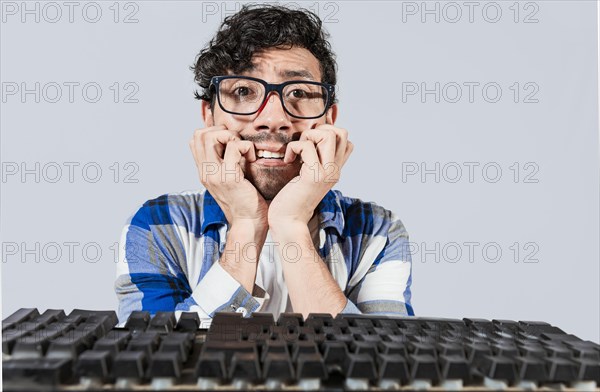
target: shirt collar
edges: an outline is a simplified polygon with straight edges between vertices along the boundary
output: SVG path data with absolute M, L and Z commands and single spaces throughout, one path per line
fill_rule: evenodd
M 344 218 L 342 209 L 338 200 L 338 194 L 332 190 L 328 191 L 315 210 L 319 217 L 319 225 L 320 229 L 324 229 L 328 227 L 333 227 L 341 237 L 344 226 Z M 202 235 L 209 226 L 214 224 L 227 225 L 227 220 L 222 210 L 216 201 L 209 192 L 205 189 L 203 201 L 203 212 L 201 230 Z

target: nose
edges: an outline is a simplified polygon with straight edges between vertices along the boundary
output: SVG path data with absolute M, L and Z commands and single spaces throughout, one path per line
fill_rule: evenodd
M 272 131 L 286 131 L 291 129 L 291 121 L 289 116 L 284 109 L 281 100 L 275 91 L 271 91 L 258 111 L 254 123 L 255 129 L 265 131 L 267 130 Z

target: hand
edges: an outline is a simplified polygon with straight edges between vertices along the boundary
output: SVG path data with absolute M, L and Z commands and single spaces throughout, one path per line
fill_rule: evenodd
M 303 162 L 299 175 L 286 184 L 269 205 L 268 214 L 269 226 L 299 222 L 306 225 L 312 216 L 316 207 L 331 188 L 339 181 L 341 169 L 346 162 L 353 149 L 353 145 L 348 139 L 348 132 L 344 129 L 327 124 L 323 124 L 312 129 L 302 132 L 301 139 L 288 143 L 283 162 L 289 163 L 300 157 Z
M 256 158 L 253 142 L 241 140 L 237 132 L 228 130 L 223 124 L 202 129 L 197 129 L 189 143 L 195 161 L 199 172 L 201 182 L 221 207 L 230 226 L 250 223 L 255 227 L 267 227 L 268 206 L 262 196 L 252 184 L 245 178 L 240 165 L 241 158 L 245 157 L 248 162 L 254 162 Z

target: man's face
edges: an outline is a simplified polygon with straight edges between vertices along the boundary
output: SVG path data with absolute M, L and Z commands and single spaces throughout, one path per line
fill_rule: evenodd
M 235 115 L 224 112 L 216 101 L 213 113 L 208 102 L 202 101 L 203 118 L 206 126 L 223 125 L 229 130 L 237 132 L 243 140 L 248 140 L 254 143 L 257 161 L 250 163 L 244 157 L 240 162 L 244 175 L 257 189 L 266 200 L 272 200 L 287 183 L 299 174 L 302 163 L 299 155 L 293 163 L 285 164 L 282 159 L 262 159 L 257 157 L 260 150 L 285 153 L 287 145 L 290 141 L 298 140 L 304 131 L 325 123 L 334 124 L 338 106 L 333 105 L 324 116 L 316 119 L 297 119 L 286 113 L 277 94 L 272 92 L 260 111 L 252 115 Z M 254 68 L 241 74 L 262 79 L 269 83 L 280 83 L 290 80 L 302 80 L 321 81 L 321 74 L 318 60 L 307 49 L 296 47 L 290 49 L 269 49 L 253 56 Z

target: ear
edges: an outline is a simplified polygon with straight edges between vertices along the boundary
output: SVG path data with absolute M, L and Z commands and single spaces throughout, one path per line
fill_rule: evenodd
M 207 100 L 202 100 L 201 104 L 201 108 L 203 120 L 206 127 L 210 127 L 214 126 L 214 119 L 212 111 L 210 107 L 210 102 L 206 101 Z
M 334 125 L 335 122 L 337 117 L 338 108 L 337 104 L 333 104 L 328 110 L 326 114 L 326 124 Z

